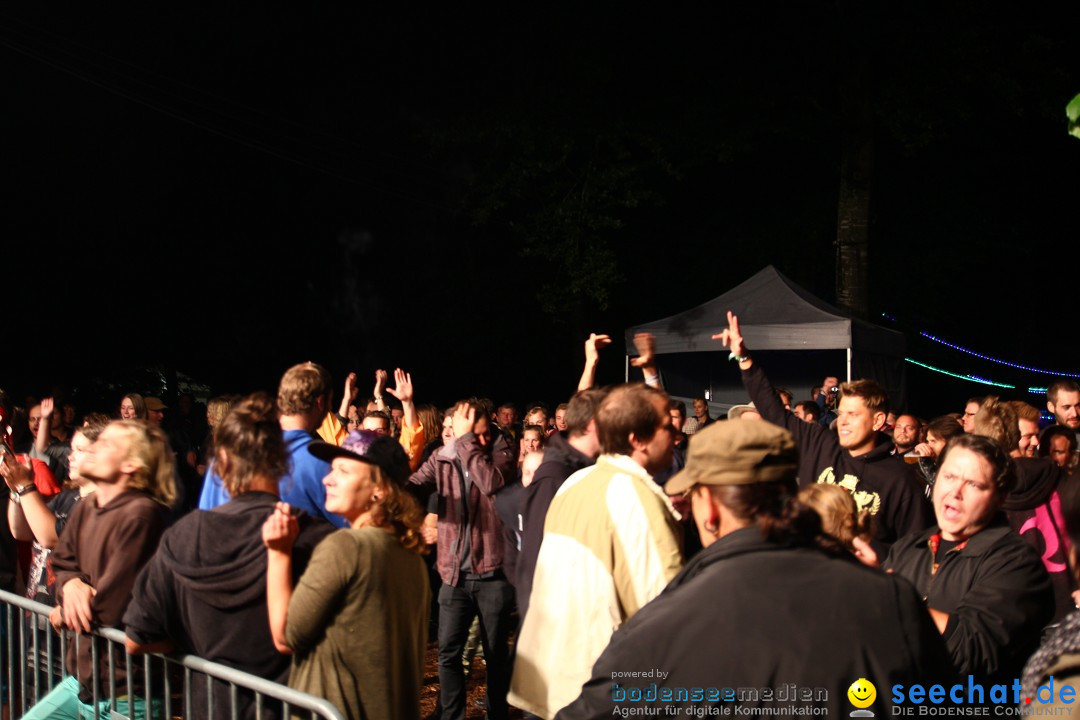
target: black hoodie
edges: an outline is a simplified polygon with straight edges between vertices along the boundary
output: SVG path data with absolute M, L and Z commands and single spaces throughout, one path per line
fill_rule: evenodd
M 912 583 L 929 608 L 948 614 L 949 618 L 942 635 L 959 675 L 974 675 L 974 682 L 985 684 L 1010 683 L 1019 676 L 1027 659 L 1038 647 L 1041 632 L 1051 616 L 1051 585 L 1037 555 L 1008 526 L 1000 516 L 959 545 L 945 551 L 931 541 L 932 536 L 942 537 L 938 526 L 909 536 L 894 545 L 882 568 Z
M 763 419 L 790 430 L 797 444 L 799 452 L 798 477 L 801 486 L 817 483 L 838 484 L 852 494 L 859 509 L 869 510 L 874 520 L 875 532 L 872 544 L 879 558 L 884 558 L 889 546 L 900 538 L 928 527 L 933 521 L 932 507 L 925 496 L 923 483 L 915 477 L 912 466 L 906 464 L 902 458 L 892 454 L 893 445 L 887 437 L 879 434 L 879 444 L 868 453 L 854 457 L 840 445 L 837 433 L 814 423 L 803 422 L 786 410 L 760 367 L 756 363 L 742 373 L 743 384 Z
M 278 498 L 270 493 L 246 492 L 211 511 L 191 511 L 163 535 L 158 551 L 138 576 L 124 620 L 127 635 L 141 645 L 170 640 L 178 651 L 190 653 L 281 683 L 287 682 L 290 657 L 275 650 L 270 632 L 266 599 L 267 553 L 262 542 L 262 525 L 273 511 Z M 315 545 L 336 528 L 302 513 L 299 517 L 301 530 L 294 547 L 292 570 L 294 584 L 302 573 Z M 215 690 L 215 714 L 228 714 L 228 686 L 219 683 Z M 206 708 L 205 683 L 195 684 L 197 715 Z M 252 715 L 254 707 L 245 707 L 240 716 Z
M 568 477 L 577 471 L 595 464 L 595 458 L 590 458 L 569 444 L 566 432 L 559 432 L 551 436 L 545 449 L 543 461 L 536 471 L 532 483 L 525 490 L 523 508 L 521 512 L 522 527 L 521 536 L 521 547 L 517 563 L 517 581 L 515 585 L 519 614 L 523 621 L 527 609 L 547 512 L 556 493 Z
M 1031 458 L 1021 457 L 1014 460 L 1017 478 L 1017 485 L 1008 495 L 1003 505 L 1011 528 L 1033 547 L 1040 556 L 1049 576 L 1054 590 L 1055 604 L 1054 622 L 1058 622 L 1076 607 L 1071 594 L 1076 588 L 1068 563 L 1069 543 L 1065 528 L 1057 490 L 1060 483 L 1068 477 L 1067 471 L 1059 467 L 1049 458 Z

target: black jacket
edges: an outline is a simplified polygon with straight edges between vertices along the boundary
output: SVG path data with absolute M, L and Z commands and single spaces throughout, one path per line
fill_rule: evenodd
M 932 573 L 934 559 L 929 544 L 931 536 L 941 531 L 936 527 L 909 536 L 894 545 L 883 567 L 913 583 L 928 607 L 950 614 L 943 636 L 960 676 L 970 674 L 986 685 L 1011 682 L 1019 676 L 1026 660 L 1038 646 L 1041 632 L 1053 616 L 1054 604 L 1050 581 L 1037 554 L 1000 517 L 994 524 L 972 536 L 962 548 L 955 548 L 938 556 L 939 566 L 936 574 Z
M 663 593 L 616 631 L 578 699 L 558 713 L 558 719 L 611 718 L 615 706 L 612 695 L 632 687 L 731 689 L 736 697 L 691 703 L 698 706 L 791 707 L 778 697 L 794 683 L 800 689 L 823 689 L 828 699 L 805 704 L 816 707 L 827 706 L 829 717 L 846 717 L 851 709 L 845 692 L 856 679 L 867 678 L 878 688 L 873 710 L 878 718 L 891 717 L 891 695 L 887 689 L 893 684 L 951 682 L 953 674 L 948 655 L 921 602 L 908 582 L 862 565 L 849 556 L 832 556 L 813 548 L 784 546 L 764 540 L 756 526 L 730 533 L 700 552 L 672 581 Z M 653 677 L 618 679 L 617 673 L 658 670 L 670 673 L 666 678 Z M 777 690 L 772 701 L 763 699 L 760 688 Z M 759 693 L 756 701 L 751 693 L 738 702 L 739 688 Z M 650 703 L 619 702 L 618 707 L 643 706 Z
M 1054 622 L 1059 621 L 1075 609 L 1072 593 L 1076 588 L 1068 563 L 1068 540 L 1057 491 L 1059 484 L 1068 477 L 1067 471 L 1059 467 L 1050 458 L 1016 458 L 1014 462 L 1016 467 L 1017 485 L 1002 504 L 1010 525 L 1040 556 L 1054 589 L 1055 603 Z
M 504 548 L 503 569 L 505 577 L 511 584 L 516 586 L 517 574 L 517 565 L 520 554 L 520 545 L 521 529 L 523 525 L 523 508 L 526 489 L 522 485 L 519 477 L 503 487 L 495 496 L 495 509 L 503 525 Z
M 519 615 L 523 621 L 527 609 L 547 512 L 556 493 L 568 477 L 579 470 L 595 464 L 595 459 L 587 456 L 570 445 L 565 431 L 551 435 L 545 448 L 543 461 L 536 471 L 532 483 L 525 490 L 523 507 L 521 512 L 523 528 L 521 535 L 521 547 L 517 562 L 517 580 L 515 584 Z
M 276 652 L 270 633 L 266 601 L 267 553 L 262 543 L 262 525 L 273 511 L 278 497 L 264 492 L 246 492 L 211 511 L 191 511 L 164 534 L 157 553 L 138 575 L 124 618 L 126 634 L 143 645 L 170 639 L 178 651 L 189 653 L 282 683 L 287 681 L 290 657 Z M 305 568 L 315 545 L 336 528 L 321 520 L 300 513 L 301 532 L 294 545 L 292 571 L 294 585 Z M 216 711 L 224 715 L 228 709 L 228 686 L 220 683 L 215 685 Z M 205 683 L 195 683 L 195 706 L 200 714 L 206 710 Z M 253 697 L 242 691 L 241 717 L 254 717 Z
M 925 495 L 923 483 L 916 478 L 912 468 L 899 457 L 891 454 L 892 444 L 886 436 L 879 436 L 881 442 L 869 453 L 856 457 L 840 446 L 837 433 L 816 424 L 803 422 L 785 409 L 761 368 L 756 363 L 742 373 L 744 386 L 764 419 L 789 430 L 797 443 L 799 451 L 798 477 L 800 485 L 819 483 L 839 484 L 851 493 L 860 510 L 869 510 L 874 520 L 874 550 L 884 558 L 890 545 L 906 535 L 926 528 L 933 523 L 932 509 Z

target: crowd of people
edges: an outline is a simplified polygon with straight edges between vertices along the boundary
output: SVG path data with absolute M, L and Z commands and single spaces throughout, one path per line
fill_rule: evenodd
M 437 644 L 439 696 L 435 717 L 465 718 L 469 662 L 483 652 L 487 717 L 598 718 L 616 714 L 628 697 L 686 706 L 730 702 L 720 688 L 755 688 L 741 703 L 768 706 L 790 685 L 794 701 L 848 713 L 848 686 L 860 677 L 887 687 L 960 682 L 1022 687 L 1027 699 L 1051 676 L 1080 676 L 1080 599 L 1075 548 L 1080 536 L 1080 483 L 1073 478 L 1080 427 L 1080 385 L 1056 380 L 1047 391 L 1048 425 L 1030 403 L 973 397 L 954 414 L 926 420 L 894 406 L 877 381 L 825 379 L 806 401 L 773 387 L 730 316 L 715 340 L 737 366 L 748 398 L 717 420 L 703 397 L 686 404 L 665 393 L 650 336 L 634 337 L 641 382 L 596 388 L 596 368 L 609 336 L 590 335 L 578 390 L 562 404 L 519 407 L 470 397 L 443 408 L 417 404 L 410 373 L 376 371 L 372 395 L 362 398 L 356 373 L 347 375 L 338 405 L 330 373 L 312 362 L 287 369 L 274 397 L 264 393 L 210 398 L 202 421 L 190 396 L 171 410 L 160 398 L 126 394 L 112 418 L 45 397 L 22 412 L 0 392 L 1 474 L 9 490 L 0 555 L 2 587 L 54 606 L 53 626 L 86 635 L 99 625 L 124 629 L 130 653 L 187 652 L 326 698 L 348 718 L 419 718 L 427 644 Z M 155 709 L 91 684 L 108 677 L 107 658 L 87 641 L 67 644 L 66 678 L 29 710 L 28 718 L 79 717 L 117 701 L 119 712 L 148 717 Z M 225 715 L 234 699 L 228 686 L 197 683 L 194 704 Z M 238 715 L 255 717 L 254 695 L 240 691 Z M 887 715 L 893 699 L 880 689 L 873 705 Z

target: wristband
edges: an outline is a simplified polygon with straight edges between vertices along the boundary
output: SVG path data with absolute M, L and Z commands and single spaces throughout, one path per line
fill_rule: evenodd
M 15 493 L 20 497 L 24 496 L 31 492 L 36 492 L 37 488 L 35 484 L 31 482 L 18 489 Z
M 742 355 L 744 356 L 736 355 L 733 351 L 729 355 L 729 361 L 733 360 L 741 363 L 747 361 L 751 359 L 749 355 Z

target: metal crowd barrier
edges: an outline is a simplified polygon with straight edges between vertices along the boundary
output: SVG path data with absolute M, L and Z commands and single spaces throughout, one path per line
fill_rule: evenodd
M 192 655 L 131 655 L 126 652 L 124 632 L 111 628 L 98 628 L 92 634 L 106 643 L 109 676 L 103 684 L 98 676 L 100 650 L 96 641 L 91 641 L 94 720 L 133 720 L 136 716 L 120 713 L 118 698 L 129 700 L 125 707 L 135 709 L 141 697 L 151 718 L 221 719 L 239 720 L 241 690 L 254 692 L 254 712 L 257 720 L 274 716 L 285 720 L 296 714 L 313 719 L 344 720 L 342 713 L 326 700 L 248 673 Z M 58 632 L 47 622 L 52 607 L 0 589 L 0 620 L 5 628 L 3 674 L 7 689 L 3 699 L 12 719 L 19 718 L 64 679 L 64 658 L 69 643 L 87 642 L 85 638 L 68 631 Z M 230 710 L 224 716 L 214 708 L 216 682 L 226 684 Z M 196 682 L 205 682 L 207 707 L 194 707 L 192 692 Z M 132 669 L 142 667 L 144 688 L 132 687 Z M 117 663 L 123 663 L 127 687 L 117 688 Z M 108 698 L 98 697 L 98 690 L 104 684 L 108 689 Z M 107 699 L 109 712 L 98 712 L 97 708 Z M 138 719 L 143 720 L 145 713 L 139 712 Z

